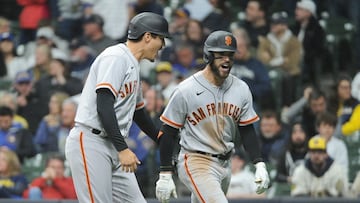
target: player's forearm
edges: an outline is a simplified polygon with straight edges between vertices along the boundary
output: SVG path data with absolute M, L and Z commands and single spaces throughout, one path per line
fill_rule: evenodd
M 246 126 L 239 126 L 239 130 L 242 136 L 243 145 L 245 149 L 248 153 L 250 157 L 250 158 L 254 164 L 263 160 L 260 153 L 260 145 L 254 128 L 253 125 L 248 125 Z
M 176 137 L 178 133 L 178 129 L 176 129 L 165 124 L 165 125 L 162 126 L 160 130 L 158 139 L 159 139 L 160 159 L 160 171 L 164 172 L 167 171 L 173 171 L 173 165 L 172 160 Z
M 106 133 L 110 139 L 117 150 L 117 151 L 121 151 L 127 148 L 129 148 L 128 147 L 120 131 L 113 106 L 114 106 L 114 101 L 115 99 L 110 90 L 104 89 L 101 89 L 97 90 L 97 110 L 99 117 L 100 120 Z
M 134 114 L 134 118 L 133 118 L 136 123 L 145 134 L 149 136 L 153 141 L 157 143 L 158 141 L 157 137 L 158 133 L 158 131 L 152 121 L 149 115 L 145 112 L 144 108 L 137 110 Z

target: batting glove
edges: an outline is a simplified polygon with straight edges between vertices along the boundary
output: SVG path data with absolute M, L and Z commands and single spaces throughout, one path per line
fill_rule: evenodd
M 172 196 L 175 198 L 177 198 L 176 188 L 172 178 L 172 174 L 170 173 L 160 173 L 159 175 L 159 179 L 156 183 L 156 198 L 160 201 L 164 203 L 164 202 L 168 202 L 171 196 Z
M 255 182 L 257 187 L 256 192 L 257 194 L 261 194 L 261 193 L 265 192 L 265 191 L 269 186 L 270 181 L 269 176 L 267 171 L 266 166 L 264 162 L 259 162 L 255 164 L 256 171 L 255 172 Z

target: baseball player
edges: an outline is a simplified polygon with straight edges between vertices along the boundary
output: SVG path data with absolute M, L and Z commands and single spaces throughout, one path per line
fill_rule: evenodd
M 66 143 L 66 156 L 69 162 L 79 202 L 83 203 L 140 202 L 146 202 L 139 188 L 134 172 L 140 163 L 137 157 L 128 147 L 124 140 L 127 136 L 133 119 L 142 130 L 155 141 L 158 133 L 150 119 L 143 109 L 144 104 L 141 92 L 139 72 L 139 60 L 146 59 L 153 61 L 156 57 L 157 53 L 165 44 L 164 37 L 168 37 L 168 22 L 161 16 L 153 13 L 145 12 L 135 16 L 130 22 L 128 32 L 128 40 L 124 43 L 109 47 L 102 52 L 95 60 L 92 65 L 81 95 L 80 101 L 75 119 L 75 127 L 71 130 Z
M 158 135 L 161 161 L 159 179 L 156 184 L 156 197 L 162 202 L 168 201 L 171 195 L 176 196 L 175 187 L 172 177 L 173 168 L 172 163 L 172 147 L 180 130 L 180 143 L 181 149 L 178 157 L 177 170 L 179 179 L 192 191 L 191 202 L 214 202 L 221 203 L 228 202 L 225 195 L 230 182 L 231 171 L 229 159 L 233 150 L 236 135 L 239 131 L 243 144 L 256 168 L 255 176 L 257 187 L 257 193 L 262 193 L 268 188 L 269 178 L 265 165 L 260 156 L 259 146 L 253 123 L 259 119 L 253 108 L 252 95 L 247 84 L 229 73 L 233 64 L 233 57 L 236 50 L 236 40 L 231 33 L 223 31 L 215 31 L 209 35 L 205 42 L 204 49 L 204 60 L 207 64 L 205 68 L 191 76 L 179 84 L 170 99 L 168 104 L 160 118 L 164 123 Z

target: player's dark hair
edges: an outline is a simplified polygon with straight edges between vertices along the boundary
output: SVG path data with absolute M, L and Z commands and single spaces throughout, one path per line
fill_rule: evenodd
M 143 37 L 146 33 L 146 32 L 142 34 L 137 38 L 135 39 L 129 39 L 128 37 L 128 40 L 133 42 L 137 42 L 141 41 Z M 149 32 L 153 38 L 156 38 L 158 35 L 159 37 L 159 35 L 152 33 Z

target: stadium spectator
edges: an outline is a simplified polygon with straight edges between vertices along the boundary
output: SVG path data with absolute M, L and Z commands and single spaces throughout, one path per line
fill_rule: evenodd
M 96 55 L 97 55 L 110 45 L 113 45 L 117 43 L 116 41 L 105 35 L 104 30 L 103 32 L 104 21 L 103 19 L 100 15 L 94 14 L 91 15 L 83 19 L 83 28 L 84 32 L 83 35 L 87 45 L 92 49 L 94 50 Z
M 342 133 L 348 135 L 356 132 L 359 128 L 359 121 L 358 123 L 360 112 L 360 104 L 358 100 L 351 96 L 351 91 L 352 87 L 351 86 L 351 77 L 347 74 L 339 74 L 337 78 L 335 83 L 334 94 L 330 101 L 331 106 L 330 107 L 331 112 L 335 112 L 337 114 L 338 120 L 336 128 L 336 136 L 340 138 Z
M 13 121 L 20 124 L 22 128 L 24 128 L 28 129 L 29 127 L 28 121 L 22 116 L 17 113 L 18 107 L 17 98 L 16 100 L 16 95 L 12 93 L 7 91 L 2 91 L 4 92 L 0 92 L 0 106 L 4 106 L 8 107 L 14 112 Z
M 70 51 L 70 65 L 69 63 L 70 71 L 70 75 L 73 77 L 80 79 L 84 83 L 86 79 L 92 63 L 95 59 L 95 54 L 93 50 L 88 46 L 86 45 L 85 41 L 79 38 L 80 39 L 76 38 L 71 41 L 69 45 Z
M 21 165 L 19 160 L 17 156 L 12 150 L 1 148 L 0 151 L 0 197 L 1 199 L 5 198 L 10 199 L 21 199 L 23 191 L 26 189 L 28 182 L 26 178 L 21 172 Z
M 47 158 L 46 163 L 46 167 L 41 176 L 34 179 L 30 184 L 28 188 L 23 192 L 23 197 L 27 199 L 37 200 L 42 199 L 58 199 L 56 200 L 65 199 L 77 199 L 76 194 L 72 178 L 64 176 L 65 168 L 65 163 L 64 165 L 65 160 L 63 156 L 58 154 L 52 154 Z
M 172 37 L 172 41 L 176 42 L 180 41 L 183 36 L 185 32 L 186 25 L 187 25 L 190 19 L 190 13 L 187 9 L 182 7 L 175 10 L 172 15 L 172 20 L 169 24 L 169 32 L 171 33 Z
M 75 95 L 81 92 L 83 86 L 81 80 L 70 75 L 70 70 L 68 62 L 66 56 L 56 56 L 54 55 L 51 60 L 49 65 L 48 74 L 39 80 L 35 85 L 35 90 L 39 96 L 44 102 L 48 101 L 50 96 L 53 92 L 60 91 L 65 92 L 71 96 Z
M 316 119 L 316 124 L 319 134 L 316 136 L 324 138 L 326 142 L 326 150 L 328 155 L 337 163 L 343 167 L 346 174 L 348 173 L 349 169 L 349 165 L 348 150 L 346 145 L 344 141 L 334 136 L 337 120 L 336 116 L 333 114 L 328 112 L 324 112 L 324 113 L 319 114 L 317 118 Z
M 286 142 L 288 138 L 289 133 L 285 125 L 282 124 L 278 115 L 274 111 L 270 110 L 264 110 L 261 115 L 260 126 L 260 132 L 261 154 L 265 162 L 266 162 L 274 166 L 276 166 L 277 163 L 286 146 Z
M 302 0 L 297 3 L 295 14 L 295 18 L 296 22 L 292 29 L 294 34 L 302 44 L 303 49 L 302 72 L 301 76 L 303 84 L 319 85 L 318 83 L 321 72 L 321 63 L 325 52 L 326 54 L 325 43 L 326 38 L 325 36 L 325 32 L 321 26 L 316 18 L 316 7 L 315 3 L 311 0 Z
M 34 93 L 33 88 L 33 78 L 31 74 L 27 71 L 23 71 L 18 73 L 17 74 L 13 84 L 12 93 L 16 95 L 17 109 L 17 114 L 25 118 L 29 125 L 29 129 L 31 132 L 31 134 L 35 134 L 37 126 L 41 119 L 41 116 L 39 116 L 39 112 L 37 108 L 40 107 L 37 105 L 38 101 L 38 100 Z M 16 113 L 15 115 L 15 120 L 16 118 Z
M 155 69 L 156 73 L 157 84 L 155 84 L 154 89 L 160 92 L 164 97 L 165 103 L 168 101 L 171 95 L 175 89 L 177 85 L 177 84 L 174 79 L 173 69 L 171 63 L 167 62 L 160 62 L 156 67 Z
M 69 99 L 64 100 L 62 104 L 61 117 L 61 124 L 60 128 L 57 133 L 58 149 L 59 153 L 65 155 L 65 147 L 66 139 L 70 131 L 75 124 L 75 116 L 78 104 L 74 99 L 69 98 Z
M 167 47 L 162 51 L 161 58 L 162 61 L 169 61 L 173 63 L 175 63 L 177 59 L 176 51 L 180 48 L 181 50 L 182 44 L 186 44 L 190 49 L 191 47 L 195 55 L 195 60 L 197 64 L 201 64 L 204 63 L 203 60 L 203 47 L 204 41 L 206 36 L 204 32 L 204 28 L 201 22 L 197 20 L 191 19 L 190 18 L 185 26 L 185 28 L 184 33 L 180 36 L 171 41 L 174 43 L 172 45 Z
M 204 28 L 201 22 L 193 19 L 190 19 L 187 25 L 186 24 L 184 39 L 185 43 L 192 45 L 195 53 L 196 60 L 200 62 L 197 63 L 203 62 L 202 60 L 203 46 L 205 41 L 206 35 Z
M 292 180 L 292 184 L 291 196 L 323 197 L 346 197 L 348 193 L 348 179 L 343 167 L 337 164 L 326 152 L 327 148 L 326 139 L 319 137 L 314 137 L 309 140 L 308 149 L 309 147 L 309 158 L 306 159 L 304 164 L 302 164 L 295 169 L 294 174 Z
M 23 162 L 24 158 L 28 157 L 32 157 L 36 153 L 34 145 L 32 139 L 32 134 L 27 130 L 21 127 L 22 126 L 18 123 L 13 122 L 13 111 L 9 108 L 1 105 L 0 110 L 0 148 L 14 151 L 17 155 L 20 162 Z
M 70 1 L 66 0 L 56 0 L 56 5 L 55 5 L 58 11 L 58 16 L 54 16 L 56 17 L 55 22 L 55 33 L 60 37 L 68 41 L 76 37 L 79 37 L 82 33 L 81 23 L 82 11 L 82 7 L 81 0 L 74 0 Z
M 29 73 L 33 76 L 33 81 L 36 82 L 41 78 L 49 74 L 48 73 L 48 72 L 51 59 L 51 49 L 48 45 L 42 44 L 43 45 L 38 45 L 35 50 L 35 65 L 31 67 L 28 69 Z
M 258 39 L 260 35 L 261 36 L 266 36 L 270 29 L 267 17 L 268 9 L 269 6 L 268 2 L 270 1 L 258 0 L 249 0 L 246 7 L 246 17 L 245 21 L 241 21 L 239 22 L 239 26 L 245 28 L 249 34 L 252 47 L 257 48 L 259 43 Z
M 212 11 L 212 7 L 209 1 L 210 0 L 192 0 L 190 1 L 185 1 L 184 6 L 184 8 L 188 9 L 190 13 L 190 18 L 201 22 L 202 21 L 205 19 L 208 14 Z
M 11 33 L 11 25 L 10 21 L 6 18 L 2 16 L 0 16 L 0 34 L 5 33 Z
M 265 67 L 260 61 L 253 57 L 250 51 L 251 48 L 250 39 L 246 31 L 242 28 L 237 28 L 232 31 L 237 42 L 237 51 L 234 56 L 234 64 L 231 73 L 243 80 L 248 84 L 251 91 L 253 95 L 254 107 L 258 113 L 261 113 L 261 109 L 265 109 L 273 107 L 274 102 L 274 98 L 272 98 L 272 91 L 271 84 L 268 71 Z
M 263 198 L 266 196 L 265 193 L 259 194 L 256 193 L 255 175 L 250 169 L 247 158 L 244 152 L 240 150 L 236 150 L 234 154 L 232 155 L 231 160 L 231 176 L 230 183 L 226 196 L 230 199 L 254 198 Z
M 26 63 L 26 60 L 22 57 L 18 57 L 15 52 L 15 42 L 14 35 L 8 32 L 3 32 L 5 33 L 0 33 L 0 76 L 1 80 L 5 80 L 5 79 L 10 81 L 14 80 L 16 73 L 20 71 L 26 70 L 28 67 Z
M 202 23 L 205 29 L 205 34 L 207 35 L 214 31 L 218 30 L 222 30 L 229 31 L 230 27 L 230 23 L 233 19 L 232 12 L 230 8 L 229 3 L 227 0 L 209 0 L 209 1 L 212 6 L 212 10 L 202 21 Z
M 48 104 L 49 112 L 42 120 L 40 123 L 34 138 L 34 142 L 39 153 L 50 152 L 59 152 L 59 138 L 61 135 L 62 120 L 61 119 L 62 107 L 63 103 L 69 96 L 68 94 L 61 92 L 57 92 L 52 95 Z
M 288 139 L 286 150 L 282 154 L 277 165 L 276 174 L 275 180 L 278 182 L 291 184 L 292 180 L 292 176 L 296 167 L 303 163 L 305 159 L 308 152 L 308 147 L 307 149 L 308 141 L 308 136 L 306 135 L 304 127 L 299 122 L 293 124 L 291 129 L 290 136 L 289 141 Z M 290 191 L 290 184 L 288 188 Z
M 39 22 L 44 19 L 48 19 L 50 17 L 49 14 L 49 10 L 47 4 L 47 0 L 36 0 L 38 1 L 30 0 L 16 0 L 19 5 L 23 7 L 19 17 L 20 36 L 19 43 L 20 44 L 25 44 L 31 41 L 35 40 L 36 35 L 36 31 L 38 27 Z
M 315 124 L 317 115 L 326 111 L 328 104 L 327 98 L 324 92 L 316 88 L 310 87 L 306 87 L 301 98 L 288 107 L 283 109 L 281 117 L 283 123 L 290 124 L 299 121 L 301 122 L 308 137 L 312 137 L 318 133 Z
M 282 92 L 282 106 L 288 106 L 296 100 L 300 74 L 301 72 L 300 68 L 301 52 L 302 50 L 301 45 L 297 38 L 292 34 L 288 27 L 288 18 L 287 13 L 283 12 L 275 12 L 271 17 L 271 31 L 264 38 L 263 36 L 259 37 L 259 44 L 257 52 L 257 56 L 259 60 L 272 69 L 279 69 L 283 73 L 282 82 L 282 86 L 280 90 L 278 90 Z
M 131 0 L 124 0 L 120 1 L 116 0 L 81 0 L 83 7 L 83 15 L 88 16 L 92 14 L 97 14 L 104 18 L 104 24 L 103 28 L 105 35 L 109 37 L 114 40 L 120 41 L 122 42 L 127 35 L 127 29 L 129 18 L 129 11 L 128 7 L 130 2 L 134 2 Z
M 359 102 L 360 100 L 360 71 L 358 72 L 357 72 L 352 81 L 351 87 L 352 85 L 351 92 L 352 96 L 358 100 Z
M 45 23 L 43 25 L 39 26 L 36 33 L 36 37 L 35 41 L 31 41 L 26 44 L 27 45 L 22 45 L 17 47 L 17 52 L 22 56 L 26 58 L 28 67 L 36 66 L 37 64 L 37 60 L 36 49 L 41 45 L 45 45 L 49 47 L 50 49 L 51 55 L 55 55 L 58 54 L 64 55 L 68 58 L 68 42 L 62 39 L 55 34 L 53 27 Z
M 162 15 L 164 14 L 163 6 L 155 0 L 136 0 L 132 2 L 131 1 L 129 8 L 129 19 L 133 18 L 136 15 L 143 12 L 150 12 Z
M 193 48 L 194 47 L 189 44 L 177 44 L 175 48 L 175 56 L 176 58 L 174 63 L 172 64 L 173 70 L 177 76 L 177 77 L 181 77 L 182 79 L 186 78 L 193 73 L 197 71 L 196 69 L 199 67 L 199 64 L 197 60 L 196 61 L 196 56 Z

